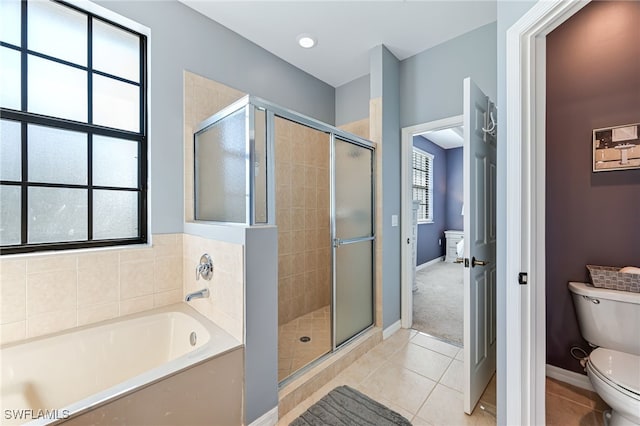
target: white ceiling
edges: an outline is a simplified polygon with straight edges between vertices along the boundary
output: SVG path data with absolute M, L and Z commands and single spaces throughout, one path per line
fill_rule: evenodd
M 496 20 L 496 1 L 473 0 L 469 1 L 421 1 L 417 0 L 373 1 L 337 1 L 333 0 L 317 1 L 300 0 L 296 1 L 259 1 L 179 0 L 183 3 L 253 42 L 286 61 L 333 86 L 337 87 L 369 73 L 369 50 L 383 43 L 400 61 L 427 49 Z M 297 36 L 303 33 L 314 35 L 318 43 L 313 49 L 303 49 L 297 45 Z
M 420 135 L 443 148 L 444 149 L 448 149 L 455 148 L 463 146 L 463 130 L 462 126 L 455 127 L 441 130 L 427 132 Z

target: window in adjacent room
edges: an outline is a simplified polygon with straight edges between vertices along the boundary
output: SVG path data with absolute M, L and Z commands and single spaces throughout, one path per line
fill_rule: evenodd
M 432 191 L 433 185 L 433 155 L 414 147 L 412 160 L 413 168 L 413 200 L 419 201 L 418 216 L 418 222 L 433 222 L 433 195 Z
M 89 2 L 90 12 L 66 3 L 45 1 L 0 1 L 0 111 L 0 242 L 3 253 L 14 253 L 140 243 L 147 241 L 147 71 L 146 55 L 148 30 L 141 27 L 132 29 L 122 24 L 131 22 Z

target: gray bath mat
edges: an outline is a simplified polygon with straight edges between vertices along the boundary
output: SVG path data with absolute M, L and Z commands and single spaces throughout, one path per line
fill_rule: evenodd
M 387 426 L 398 425 L 411 426 L 410 422 L 402 416 L 354 389 L 348 386 L 339 386 L 328 393 L 292 422 L 289 426 Z

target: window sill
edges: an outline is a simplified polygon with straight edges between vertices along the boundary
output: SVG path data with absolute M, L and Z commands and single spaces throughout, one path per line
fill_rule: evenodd
M 424 220 L 422 221 L 418 221 L 418 225 L 425 224 L 432 224 L 435 222 L 432 220 Z

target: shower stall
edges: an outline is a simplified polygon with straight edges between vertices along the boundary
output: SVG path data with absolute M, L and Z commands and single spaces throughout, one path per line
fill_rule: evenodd
M 321 122 L 275 105 L 253 96 L 246 96 L 202 122 L 194 134 L 195 220 L 242 224 L 251 226 L 276 225 L 278 230 L 278 379 L 281 383 L 306 366 L 336 350 L 374 324 L 374 255 L 375 251 L 374 182 L 374 145 L 370 142 Z

